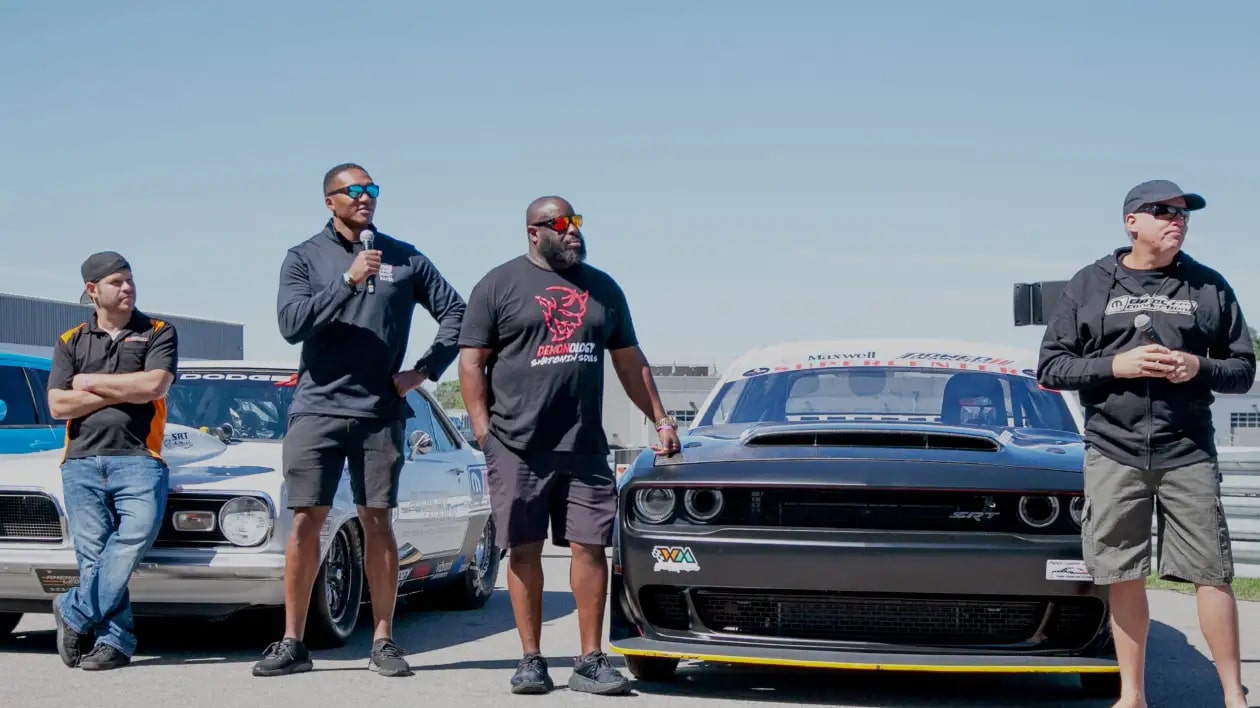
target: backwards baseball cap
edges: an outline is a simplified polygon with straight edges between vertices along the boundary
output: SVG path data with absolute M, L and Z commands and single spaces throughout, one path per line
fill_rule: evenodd
M 84 283 L 95 283 L 114 273 L 131 268 L 130 264 L 122 255 L 112 251 L 106 251 L 93 254 L 84 261 L 81 267 L 81 273 Z M 80 304 L 92 304 L 92 300 L 85 289 L 80 297 Z
M 1142 206 L 1169 201 L 1178 198 L 1184 198 L 1187 210 L 1191 211 L 1203 209 L 1206 205 L 1205 199 L 1198 194 L 1185 192 L 1174 182 L 1166 180 L 1151 180 L 1138 185 L 1129 191 L 1124 200 L 1124 218 L 1134 212 Z

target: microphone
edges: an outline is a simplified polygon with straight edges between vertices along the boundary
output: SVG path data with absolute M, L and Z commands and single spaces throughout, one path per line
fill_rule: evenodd
M 1151 320 L 1149 316 L 1143 313 L 1135 317 L 1133 326 L 1151 342 L 1157 345 L 1165 346 L 1155 331 Z
M 361 240 L 364 245 L 365 250 L 372 250 L 374 242 L 374 233 L 371 229 L 366 229 L 361 232 L 360 236 Z M 367 293 L 371 294 L 375 294 L 376 279 L 376 275 L 369 275 L 366 282 Z

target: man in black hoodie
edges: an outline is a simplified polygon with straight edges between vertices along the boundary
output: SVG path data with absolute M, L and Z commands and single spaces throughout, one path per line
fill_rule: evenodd
M 1256 362 L 1248 327 L 1232 288 L 1222 275 L 1181 252 L 1191 212 L 1206 207 L 1204 198 L 1159 179 L 1137 186 L 1125 198 L 1123 216 L 1130 243 L 1080 270 L 1069 282 L 1047 326 L 1041 348 L 1037 378 L 1047 388 L 1077 391 L 1085 411 L 1085 504 L 1082 525 L 1083 556 L 1096 583 L 1110 586 L 1111 618 L 1122 682 L 1121 706 L 1144 706 L 1145 650 L 1149 617 L 1144 580 L 1151 574 L 1151 517 L 1158 510 L 1158 571 L 1163 578 L 1195 583 L 1201 624 L 1220 675 L 1227 707 L 1246 706 L 1241 680 L 1236 602 L 1232 592 L 1233 564 L 1229 534 L 1220 502 L 1220 480 L 1210 407 L 1216 393 L 1246 393 L 1255 381 Z

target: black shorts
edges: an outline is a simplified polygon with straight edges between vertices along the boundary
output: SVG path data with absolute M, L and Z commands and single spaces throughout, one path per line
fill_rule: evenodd
M 399 478 L 403 466 L 404 422 L 399 420 L 366 419 L 309 414 L 294 416 L 283 442 L 283 472 L 286 486 L 287 508 L 331 506 L 347 462 L 353 501 L 356 505 L 372 508 L 396 508 L 398 501 Z
M 508 548 L 547 540 L 550 525 L 552 543 L 565 548 L 572 543 L 608 547 L 611 543 L 617 501 L 616 478 L 605 455 L 564 452 L 524 452 L 509 447 L 490 434 L 485 437 L 483 451 L 487 465 L 486 479 L 495 525 Z

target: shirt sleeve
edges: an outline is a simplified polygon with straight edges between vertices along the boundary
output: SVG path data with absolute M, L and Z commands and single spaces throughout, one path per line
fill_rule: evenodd
M 494 348 L 498 343 L 498 309 L 496 301 L 494 275 L 490 275 L 479 281 L 470 293 L 458 341 L 459 347 L 478 348 Z
M 73 378 L 76 372 L 73 349 L 73 339 L 59 338 L 56 342 L 51 360 L 51 366 L 48 381 L 48 390 L 71 390 Z
M 277 297 L 277 318 L 281 335 L 289 344 L 297 344 L 305 341 L 333 321 L 342 307 L 355 292 L 340 278 L 335 279 L 320 291 L 313 291 L 307 263 L 292 249 L 287 254 L 281 267 Z
M 175 376 L 178 365 L 178 337 L 174 326 L 166 322 L 154 332 L 145 359 L 145 370 L 165 370 Z
M 611 282 L 614 294 L 613 299 L 615 309 L 613 327 L 606 345 L 606 349 L 613 350 L 622 349 L 639 345 L 637 335 L 627 299 L 621 287 L 616 282 Z
M 429 349 L 423 353 L 416 363 L 415 368 L 425 370 L 431 380 L 437 381 L 458 355 L 457 343 L 466 309 L 464 300 L 433 263 L 420 255 L 414 295 L 415 301 L 427 310 L 440 327 Z

